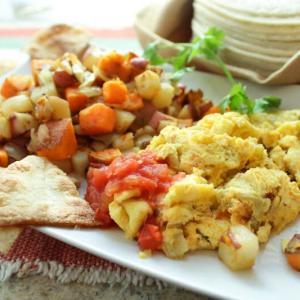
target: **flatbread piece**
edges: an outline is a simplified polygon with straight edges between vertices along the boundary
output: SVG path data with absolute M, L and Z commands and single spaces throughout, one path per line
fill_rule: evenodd
M 27 157 L 10 165 L 6 168 L 0 168 L 0 226 L 25 225 L 38 225 L 81 226 L 90 227 L 98 225 L 94 220 L 94 212 L 86 201 L 80 197 L 75 185 L 69 177 L 62 171 L 46 159 L 35 156 L 27 156 Z

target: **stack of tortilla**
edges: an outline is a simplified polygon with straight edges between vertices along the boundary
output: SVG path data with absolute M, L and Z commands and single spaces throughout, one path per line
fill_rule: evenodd
M 284 63 L 300 49 L 300 0 L 201 0 L 194 0 L 194 17 L 192 23 L 193 35 L 198 36 L 206 32 L 209 27 L 214 26 L 222 29 L 225 33 L 225 41 L 222 53 L 223 60 L 228 64 L 255 71 L 263 76 L 267 76 L 284 65 Z

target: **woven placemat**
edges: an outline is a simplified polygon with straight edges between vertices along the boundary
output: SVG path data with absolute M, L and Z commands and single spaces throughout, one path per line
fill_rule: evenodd
M 150 286 L 155 284 L 159 288 L 165 286 L 165 283 L 121 266 L 90 254 L 55 239 L 37 231 L 29 226 L 24 228 L 6 228 L 0 230 L 0 281 L 4 281 L 13 276 L 21 277 L 40 274 L 56 280 L 62 283 L 79 282 L 87 284 L 106 283 L 113 285 L 118 283 L 127 286 L 131 284 L 138 286 Z

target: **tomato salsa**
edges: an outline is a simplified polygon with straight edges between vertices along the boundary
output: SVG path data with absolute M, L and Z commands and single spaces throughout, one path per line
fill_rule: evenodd
M 161 196 L 168 192 L 169 187 L 177 180 L 183 177 L 183 174 L 172 175 L 167 164 L 162 161 L 152 152 L 145 151 L 139 154 L 131 154 L 117 158 L 108 166 L 104 165 L 98 168 L 90 168 L 87 177 L 88 183 L 86 195 L 86 199 L 95 211 L 95 219 L 100 222 L 101 226 L 111 227 L 114 223 L 109 214 L 109 205 L 113 200 L 115 194 L 127 190 L 139 189 L 142 198 L 147 201 L 153 210 L 153 214 L 145 223 L 142 227 L 138 236 L 138 241 L 141 248 L 155 250 L 161 248 L 162 236 L 158 223 L 155 217 L 155 211 L 159 204 L 159 200 Z

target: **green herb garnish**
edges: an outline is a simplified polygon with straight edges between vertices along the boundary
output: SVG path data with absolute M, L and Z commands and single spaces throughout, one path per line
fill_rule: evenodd
M 281 103 L 281 99 L 273 96 L 267 96 L 253 100 L 249 98 L 246 92 L 246 86 L 235 80 L 219 55 L 219 49 L 222 47 L 224 38 L 224 32 L 218 28 L 212 27 L 203 36 L 194 38 L 191 43 L 181 43 L 171 44 L 156 42 L 149 44 L 144 51 L 144 57 L 148 59 L 151 64 L 156 65 L 170 64 L 173 68 L 173 72 L 170 77 L 171 80 L 178 81 L 182 78 L 184 74 L 193 70 L 193 68 L 188 66 L 194 57 L 201 55 L 208 60 L 213 61 L 224 73 L 232 87 L 228 95 L 223 98 L 219 105 L 222 112 L 229 110 L 249 114 L 257 112 L 265 112 L 279 107 Z M 172 48 L 178 51 L 173 56 L 163 57 L 160 53 L 161 49 Z

